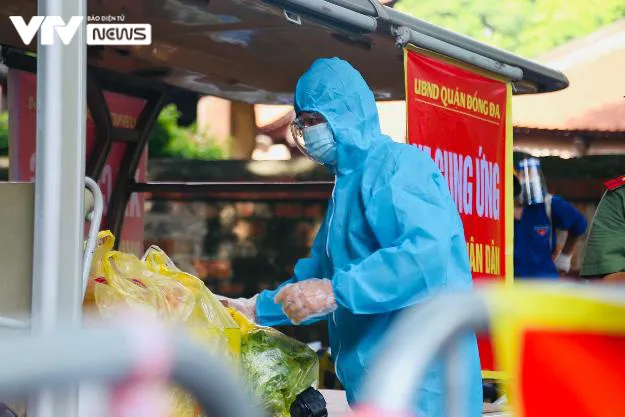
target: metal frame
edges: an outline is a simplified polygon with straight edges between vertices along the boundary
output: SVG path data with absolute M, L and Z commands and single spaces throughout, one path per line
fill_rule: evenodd
M 120 165 L 119 172 L 114 186 L 107 213 L 107 226 L 115 236 L 121 236 L 125 212 L 128 200 L 132 192 L 132 185 L 135 181 L 135 177 L 139 163 L 146 148 L 149 134 L 161 111 L 166 103 L 167 95 L 167 91 L 152 93 L 147 99 L 145 106 L 138 119 L 137 124 L 133 130 L 138 133 L 138 137 L 136 141 L 127 143 Z M 121 239 L 117 239 L 115 244 L 118 248 Z
M 99 179 L 108 157 L 112 146 L 112 119 L 100 84 L 92 72 L 87 72 L 87 105 L 90 110 L 96 128 L 95 130 L 96 134 L 92 150 L 88 156 L 88 160 L 86 166 L 86 172 L 88 177 Z
M 458 340 L 468 332 L 473 331 L 479 332 L 488 329 L 491 315 L 502 313 L 490 310 L 486 299 L 495 295 L 487 289 L 471 292 L 442 295 L 404 312 L 394 324 L 385 339 L 380 355 L 373 365 L 363 388 L 363 403 L 381 411 L 402 414 L 409 410 L 418 398 L 418 388 L 431 362 L 439 352 L 443 352 L 447 372 L 445 381 L 447 409 L 447 417 L 463 417 L 468 414 L 463 405 L 463 391 L 459 382 L 464 376 L 458 373 L 463 360 L 459 352 Z M 622 304 L 624 291 L 610 286 L 567 283 L 540 284 L 543 290 L 555 292 L 572 291 L 587 298 Z
M 88 88 L 94 86 L 89 84 L 89 77 L 93 76 L 97 81 L 97 87 L 103 90 L 128 95 L 139 98 L 147 99 L 155 92 L 160 92 L 174 88 L 156 80 L 130 74 L 122 74 L 106 69 L 87 65 L 88 71 L 87 81 Z M 7 67 L 33 73 L 37 73 L 37 58 L 26 54 L 21 50 L 17 48 L 2 46 L 2 63 Z
M 118 328 L 98 328 L 100 329 L 68 330 L 47 335 L 14 337 L 10 343 L 0 343 L 0 396 L 5 397 L 24 394 L 53 387 L 57 389 L 84 382 L 96 381 L 111 384 L 121 383 L 132 378 L 140 362 L 141 351 L 128 332 Z M 263 415 L 255 407 L 252 400 L 234 377 L 233 371 L 222 358 L 207 353 L 205 349 L 184 339 L 170 336 L 163 341 L 173 352 L 173 366 L 169 377 L 179 384 L 195 397 L 206 414 L 212 417 L 259 417 Z
M 170 89 L 164 86 L 156 86 L 136 85 L 133 80 L 113 80 L 110 75 L 103 77 L 114 92 L 121 90 L 126 94 L 130 94 L 136 97 L 144 98 L 146 102 L 135 127 L 131 129 L 114 127 L 112 123 L 111 114 L 103 94 L 104 88 L 96 72 L 88 74 L 88 91 L 87 100 L 96 128 L 96 138 L 87 163 L 87 175 L 99 179 L 112 147 L 113 143 L 117 141 L 126 143 L 118 174 L 107 210 L 107 227 L 116 236 L 120 236 L 123 225 L 125 211 L 140 160 L 146 147 L 150 131 L 167 101 L 168 94 Z M 119 247 L 121 239 L 116 239 L 115 248 Z
M 524 78 L 522 82 L 529 82 L 536 85 L 536 92 L 547 92 L 560 90 L 565 88 L 569 85 L 569 81 L 563 73 L 495 47 L 491 46 L 425 21 L 401 12 L 399 10 L 383 6 L 386 12 L 386 16 L 380 16 L 385 24 L 396 28 L 407 27 L 419 34 L 427 36 L 435 40 L 495 61 L 522 69 Z
M 363 32 L 374 32 L 377 27 L 377 19 L 326 0 L 265 0 L 266 2 L 275 4 L 295 13 L 303 13 L 313 17 L 322 17 L 334 22 L 340 23 L 342 27 L 348 26 Z
M 88 208 L 86 211 L 85 219 L 89 220 L 90 224 L 89 230 L 83 255 L 81 279 L 82 283 L 82 294 L 83 300 L 86 290 L 94 251 L 96 246 L 98 233 L 100 229 L 103 210 L 103 198 L 102 193 L 97 183 L 88 176 L 85 180 L 86 189 L 90 192 L 93 198 L 93 206 Z M 0 316 L 0 328 L 19 329 L 29 329 L 31 325 L 30 320 L 21 320 L 13 318 Z
M 120 171 L 107 210 L 107 227 L 117 236 L 122 232 L 125 211 L 129 196 L 134 192 L 151 193 L 155 196 L 166 194 L 182 194 L 189 195 L 188 200 L 214 201 L 218 200 L 241 201 L 326 201 L 333 186 L 332 181 L 285 182 L 243 182 L 239 181 L 221 182 L 164 182 L 136 183 L 134 176 L 142 153 L 145 149 L 150 130 L 167 100 L 171 89 L 161 84 L 143 81 L 138 77 L 123 78 L 109 71 L 97 68 L 89 67 L 87 74 L 87 104 L 97 131 L 93 147 L 87 158 L 86 169 L 87 176 L 97 181 L 109 156 L 113 143 L 122 142 L 128 144 L 120 165 Z M 134 129 L 116 128 L 112 125 L 111 115 L 103 95 L 104 90 L 118 92 L 145 99 L 146 105 Z M 3 59 L 7 66 L 30 72 L 36 72 L 36 59 L 13 49 L 3 50 Z M 116 239 L 116 246 L 120 245 L 120 239 Z
M 93 206 L 93 210 L 89 210 L 86 217 L 90 222 L 89 230 L 83 255 L 82 279 L 83 300 L 85 295 L 89 278 L 90 271 L 94 252 L 96 248 L 98 234 L 100 229 L 103 212 L 103 196 L 100 188 L 96 182 L 92 179 L 87 177 L 85 181 L 86 188 L 90 191 L 94 199 Z
M 123 226 L 124 215 L 128 199 L 132 191 L 132 186 L 137 168 L 146 146 L 150 131 L 166 102 L 171 89 L 163 84 L 147 82 L 139 77 L 123 77 L 106 70 L 90 67 L 86 73 L 86 101 L 96 127 L 96 137 L 86 165 L 87 176 L 97 181 L 100 177 L 113 145 L 117 141 L 126 143 L 126 148 L 123 155 L 118 174 L 107 210 L 107 228 L 111 229 L 115 236 L 119 236 Z M 113 127 L 111 115 L 104 96 L 104 90 L 118 92 L 147 100 L 145 106 L 138 119 L 136 126 L 132 129 Z M 10 48 L 3 51 L 3 61 L 8 67 L 37 73 L 37 59 Z M 116 239 L 115 246 L 119 247 L 120 239 Z
M 395 32 L 401 28 L 405 28 L 412 32 L 417 44 L 430 45 L 440 52 L 451 57 L 460 50 L 464 51 L 462 55 L 465 62 L 491 60 L 499 64 L 520 69 L 522 73 L 522 81 L 515 84 L 519 92 L 547 92 L 560 90 L 567 87 L 569 83 L 567 77 L 562 73 L 511 53 L 448 30 L 386 6 L 374 7 L 375 13 L 358 2 L 351 2 L 344 0 L 334 0 L 321 2 L 314 0 L 263 0 L 268 3 L 311 16 L 317 16 L 344 28 L 347 25 L 365 32 L 380 32 L 393 36 L 397 36 Z M 377 22 L 375 27 L 367 22 L 366 18 L 374 18 Z M 535 89 L 526 84 L 535 85 Z M 349 15 L 348 21 L 343 17 Z
M 5 328 L 17 330 L 24 330 L 30 328 L 30 321 L 26 321 L 7 317 L 0 316 L 0 327 Z
M 200 200 L 205 201 L 306 201 L 324 202 L 329 198 L 334 183 L 325 181 L 309 181 L 305 182 L 170 182 L 136 183 L 131 184 L 131 192 L 151 193 L 151 199 L 155 200 L 162 199 L 170 199 L 196 201 Z
M 431 300 L 422 305 L 418 305 L 403 313 L 387 335 L 379 357 L 368 376 L 364 388 L 364 403 L 385 411 L 405 412 L 419 398 L 415 398 L 420 383 L 427 371 L 429 365 L 439 351 L 445 352 L 446 365 L 448 369 L 445 382 L 448 396 L 454 403 L 447 411 L 448 417 L 460 417 L 466 414 L 466 410 L 456 405 L 462 394 L 458 389 L 457 380 L 462 377 L 457 374 L 457 370 L 462 368 L 458 362 L 462 360 L 458 353 L 456 340 L 470 331 L 487 329 L 489 321 L 489 311 L 483 297 L 476 293 L 465 293 L 438 297 Z
M 45 46 L 38 43 L 37 52 L 37 121 L 35 191 L 35 218 L 31 320 L 31 332 L 45 334 L 55 332 L 62 325 L 75 325 L 80 322 L 82 315 L 82 286 L 81 275 L 84 220 L 84 190 L 86 118 L 86 42 L 85 31 L 78 30 L 70 43 L 65 46 L 57 36 L 53 45 Z M 78 412 L 79 395 L 77 386 L 71 386 L 59 391 L 48 389 L 39 392 L 29 399 L 28 414 L 32 417 L 75 417 Z M 86 16 L 86 0 L 38 0 L 36 14 L 44 16 L 62 16 L 66 22 L 71 16 Z
M 468 51 L 459 47 L 421 33 L 407 27 L 401 27 L 394 30 L 396 38 L 396 42 L 398 46 L 403 47 L 412 44 L 418 47 L 441 54 L 446 56 L 474 66 L 501 76 L 512 81 L 519 81 L 523 79 L 523 71 L 521 68 L 502 63 L 474 52 Z

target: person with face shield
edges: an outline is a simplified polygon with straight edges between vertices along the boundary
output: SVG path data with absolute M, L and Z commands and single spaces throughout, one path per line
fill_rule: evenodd
M 292 128 L 295 139 L 304 153 L 333 172 L 336 178 L 325 219 L 315 239 L 309 257 L 298 261 L 292 277 L 275 290 L 262 292 L 251 299 L 223 300 L 225 304 L 237 308 L 263 325 L 307 324 L 320 320 L 328 320 L 331 350 L 338 377 L 345 389 L 350 404 L 358 403 L 361 386 L 387 332 L 398 313 L 440 294 L 472 290 L 472 279 L 462 223 L 444 178 L 430 157 L 413 146 L 397 143 L 381 133 L 374 95 L 359 72 L 342 59 L 334 58 L 317 60 L 297 83 L 294 103 L 297 116 Z M 464 406 L 469 416 L 482 416 L 482 389 L 480 365 L 475 334 L 469 334 L 461 340 L 464 360 L 458 372 L 464 385 Z M 444 385 L 445 377 L 441 361 L 434 361 L 420 389 L 418 403 L 413 406 L 415 414 L 426 417 L 442 417 L 445 409 Z
M 570 272 L 573 253 L 580 236 L 586 232 L 587 222 L 583 214 L 561 197 L 549 194 L 546 185 L 539 159 L 526 154 L 519 154 L 519 159 L 515 173 L 515 181 L 518 187 L 515 193 L 514 265 L 515 276 L 519 278 L 546 279 L 557 279 L 561 273 L 565 274 Z M 557 254 L 557 230 L 567 231 L 567 237 L 561 251 Z

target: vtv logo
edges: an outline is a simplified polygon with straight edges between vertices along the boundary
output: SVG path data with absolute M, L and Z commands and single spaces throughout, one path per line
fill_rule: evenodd
M 81 24 L 84 18 L 80 16 L 72 16 L 67 24 L 66 24 L 61 16 L 33 16 L 27 25 L 22 16 L 10 16 L 10 19 L 25 45 L 29 45 L 35 37 L 38 31 L 41 30 L 40 37 L 42 45 L 53 45 L 54 41 L 54 33 L 56 32 L 63 43 L 68 46 Z

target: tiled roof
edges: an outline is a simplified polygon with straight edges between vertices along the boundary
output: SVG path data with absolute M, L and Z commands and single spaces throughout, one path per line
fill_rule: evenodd
M 531 135 L 544 134 L 549 136 L 573 138 L 576 136 L 591 136 L 595 138 L 625 138 L 625 129 L 621 130 L 604 130 L 582 129 L 568 129 L 546 128 L 539 128 L 528 126 L 514 126 L 514 131 L 515 135 Z
M 553 93 L 524 96 L 514 96 L 513 101 L 513 117 L 515 126 L 529 126 L 547 129 L 606 131 L 625 130 L 625 53 L 625 18 L 586 37 L 569 43 L 542 57 L 539 61 L 543 64 L 564 72 L 570 80 L 570 85 L 567 89 Z

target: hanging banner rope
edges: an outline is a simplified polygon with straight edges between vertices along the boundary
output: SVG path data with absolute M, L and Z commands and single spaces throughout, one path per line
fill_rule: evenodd
M 476 283 L 498 281 L 512 282 L 513 276 L 513 239 L 512 162 L 512 129 L 510 107 L 512 92 L 510 83 L 494 75 L 410 46 L 405 51 L 406 98 L 407 108 L 407 142 L 418 147 L 431 156 L 446 179 L 452 196 L 463 221 L 472 274 Z M 480 356 L 485 377 L 501 377 L 496 371 L 490 340 L 486 335 L 479 338 Z

